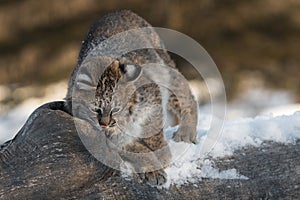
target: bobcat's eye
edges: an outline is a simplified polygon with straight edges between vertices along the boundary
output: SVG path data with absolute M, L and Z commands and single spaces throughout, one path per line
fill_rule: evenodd
M 121 110 L 120 107 L 116 107 L 112 109 L 111 112 L 112 113 L 116 113 L 120 111 Z
M 102 115 L 103 111 L 102 108 L 98 108 L 97 110 L 96 108 L 96 112 L 101 115 Z
M 116 121 L 114 120 L 110 125 L 110 127 L 112 127 L 116 125 Z

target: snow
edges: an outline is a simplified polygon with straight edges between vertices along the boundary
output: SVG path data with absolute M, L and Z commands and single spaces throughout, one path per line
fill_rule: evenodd
M 291 115 L 296 111 L 300 111 L 300 104 L 287 104 L 289 105 L 284 105 L 276 106 L 264 109 L 260 112 L 260 115 L 267 115 L 275 117 L 278 116 L 287 115 Z
M 10 113 L 2 114 L 0 117 L 0 144 L 8 140 L 12 139 L 22 126 L 31 113 L 36 109 L 39 102 L 37 99 L 29 99 L 24 102 L 20 105 L 9 112 Z
M 45 91 L 45 95 L 42 97 L 35 97 L 29 98 L 24 101 L 20 104 L 7 112 L 2 110 L 6 106 L 0 104 L 0 118 L 0 144 L 4 143 L 4 142 L 13 138 L 22 127 L 30 115 L 35 109 L 44 104 L 48 102 L 61 100 L 65 97 L 67 85 L 67 81 L 63 81 L 50 85 L 42 89 Z M 33 86 L 28 88 L 19 88 L 16 90 L 22 90 L 22 93 L 28 93 L 35 89 Z M 0 92 L 8 90 L 3 86 L 0 87 Z M 2 98 L 10 94 L 8 93 L 1 93 Z
M 297 112 L 292 115 L 285 115 L 276 117 L 268 116 L 260 116 L 253 118 L 243 118 L 230 121 L 226 121 L 223 130 L 219 139 L 215 144 L 209 154 L 205 156 L 200 154 L 201 147 L 207 136 L 204 132 L 208 132 L 211 117 L 203 115 L 200 115 L 198 126 L 198 144 L 187 144 L 182 142 L 178 143 L 171 141 L 169 142 L 174 161 L 166 170 L 168 177 L 168 182 L 163 186 L 167 188 L 172 184 L 181 185 L 187 183 L 193 183 L 204 178 L 227 179 L 249 179 L 236 171 L 236 169 L 229 169 L 222 171 L 216 168 L 212 159 L 220 158 L 232 155 L 236 149 L 237 150 L 247 146 L 258 146 L 267 141 L 272 141 L 287 144 L 294 144 L 297 139 L 300 139 L 300 112 Z M 170 127 L 166 129 L 168 140 L 177 127 Z
M 176 157 L 172 164 L 165 170 L 168 176 L 167 183 L 163 187 L 167 188 L 171 185 L 182 185 L 188 183 L 195 183 L 203 178 L 224 179 L 249 179 L 244 176 L 239 174 L 235 169 L 230 169 L 221 171 L 216 167 L 211 159 L 205 159 L 199 155 L 199 150 L 200 152 L 201 145 L 194 145 L 186 144 L 182 142 L 178 143 L 171 141 L 170 144 L 172 155 Z M 185 154 L 182 154 L 181 150 L 185 150 Z M 179 157 L 176 155 L 180 155 Z
M 239 96 L 227 105 L 227 119 L 236 119 L 242 117 L 254 117 L 258 115 L 272 114 L 273 112 L 277 116 L 287 114 L 293 114 L 295 111 L 300 110 L 300 106 L 295 106 L 295 98 L 293 94 L 288 91 L 278 90 L 274 90 L 258 87 L 260 88 L 253 88 L 240 93 Z

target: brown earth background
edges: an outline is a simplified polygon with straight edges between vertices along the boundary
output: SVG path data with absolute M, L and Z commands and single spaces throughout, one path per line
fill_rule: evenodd
M 189 0 L 185 1 L 173 0 L 154 0 L 150 1 L 128 0 L 111 0 L 107 1 L 93 0 L 53 0 L 49 1 L 23 0 L 1 0 L 0 8 L 0 85 L 5 85 L 12 91 L 22 86 L 35 85 L 41 86 L 64 79 L 68 79 L 77 61 L 77 57 L 81 43 L 91 23 L 106 13 L 121 9 L 130 9 L 144 18 L 154 26 L 173 29 L 186 34 L 198 41 L 209 53 L 217 65 L 224 79 L 227 95 L 231 100 L 241 91 L 241 83 L 249 77 L 255 77 L 255 80 L 261 80 L 266 87 L 291 91 L 296 96 L 296 100 L 300 102 L 300 0 Z M 188 72 L 182 63 L 180 71 L 186 72 L 187 78 L 192 79 L 194 74 Z M 10 98 L 3 98 L 2 103 L 14 101 Z

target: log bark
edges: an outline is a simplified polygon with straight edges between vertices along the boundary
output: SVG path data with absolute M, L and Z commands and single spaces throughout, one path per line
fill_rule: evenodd
M 1 146 L 0 153 L 0 199 L 296 199 L 300 197 L 300 141 L 289 145 L 270 142 L 266 143 L 260 147 L 248 147 L 235 152 L 233 156 L 214 161 L 221 170 L 236 168 L 239 173 L 247 176 L 249 180 L 202 179 L 196 183 L 179 186 L 174 185 L 167 189 L 160 189 L 125 179 L 121 177 L 118 171 L 109 168 L 97 160 L 86 150 L 77 134 L 72 116 L 65 112 L 63 102 L 51 102 L 40 107 L 32 114 L 14 139 Z

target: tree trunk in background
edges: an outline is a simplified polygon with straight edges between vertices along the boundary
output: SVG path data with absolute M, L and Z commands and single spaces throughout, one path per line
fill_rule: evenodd
M 135 182 L 126 180 L 120 176 L 119 172 L 105 166 L 98 161 L 86 150 L 77 134 L 72 117 L 64 111 L 63 102 L 54 102 L 44 105 L 36 110 L 13 140 L 3 145 L 0 150 L 0 199 L 102 199 L 221 199 L 296 199 L 300 197 L 300 140 L 294 144 L 286 145 L 275 143 L 268 143 L 258 148 L 250 147 L 237 151 L 232 157 L 214 161 L 219 169 L 225 169 L 236 168 L 238 172 L 248 177 L 249 180 L 202 179 L 196 184 L 189 184 L 182 186 L 172 186 L 168 189 L 159 189 Z

